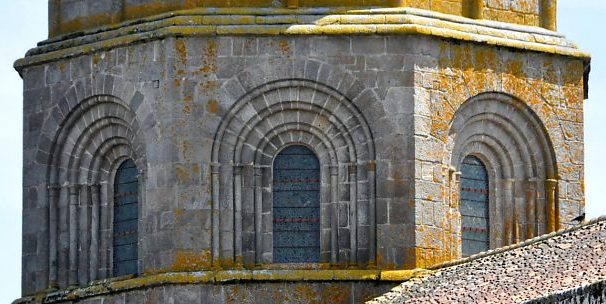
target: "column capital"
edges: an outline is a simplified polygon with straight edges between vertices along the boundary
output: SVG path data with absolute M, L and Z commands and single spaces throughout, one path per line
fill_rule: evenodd
M 61 185 L 57 184 L 48 184 L 47 187 L 48 190 L 58 190 L 62 188 Z
M 79 184 L 71 184 L 67 186 L 69 190 L 69 194 L 71 195 L 75 195 L 79 192 L 77 191 L 83 186 Z
M 335 176 L 338 175 L 338 166 L 336 165 L 330 165 L 330 171 L 331 175 Z
M 375 160 L 369 160 L 367 164 L 367 170 L 370 171 L 374 171 L 372 172 L 376 171 L 376 167 L 377 165 Z
M 218 174 L 220 169 L 221 164 L 219 163 L 212 163 L 210 164 L 211 170 L 211 174 Z

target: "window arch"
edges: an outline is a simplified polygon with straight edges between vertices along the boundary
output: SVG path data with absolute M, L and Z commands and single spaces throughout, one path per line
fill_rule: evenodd
M 465 157 L 461 165 L 460 190 L 460 202 L 459 207 L 462 223 L 461 228 L 462 250 L 462 255 L 466 257 L 481 252 L 486 251 L 490 248 L 489 213 L 489 188 L 488 174 L 485 165 L 480 159 L 472 155 Z
M 480 158 L 488 173 L 490 206 L 489 238 L 490 248 L 497 248 L 517 243 L 555 230 L 559 228 L 558 176 L 553 147 L 550 137 L 538 115 L 525 103 L 516 98 L 505 94 L 492 92 L 479 94 L 463 103 L 453 117 L 449 134 L 449 148 L 452 152 L 450 162 L 453 169 L 462 173 L 461 166 L 466 156 L 473 155 Z M 460 188 L 456 177 L 452 179 L 453 190 Z
M 113 276 L 119 276 L 131 274 L 136 274 L 138 271 L 137 259 L 138 261 L 138 233 L 139 193 L 138 170 L 135 163 L 131 158 L 122 163 L 116 172 L 114 183 L 113 230 Z
M 320 162 L 311 149 L 301 145 L 294 145 L 286 148 L 279 153 L 274 160 L 273 174 L 273 260 L 277 263 L 293 263 L 320 262 Z
M 213 215 L 212 228 L 212 249 L 213 265 L 230 265 L 235 262 L 249 268 L 275 262 L 273 256 L 272 183 L 272 165 L 281 148 L 296 144 L 303 144 L 314 151 L 321 165 L 321 188 L 320 203 L 322 211 L 320 253 L 320 263 L 329 263 L 334 266 L 347 264 L 363 267 L 376 264 L 377 239 L 376 230 L 376 167 L 374 142 L 370 128 L 363 114 L 348 98 L 332 88 L 314 81 L 285 79 L 264 84 L 252 89 L 237 100 L 229 101 L 232 105 L 219 126 L 213 144 L 210 172 Z M 268 104 L 266 97 L 271 95 L 271 100 Z M 232 208 L 221 208 L 224 204 Z M 345 214 L 339 218 L 339 211 Z

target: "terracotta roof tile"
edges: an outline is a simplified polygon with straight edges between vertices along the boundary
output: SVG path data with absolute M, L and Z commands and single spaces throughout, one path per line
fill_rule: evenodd
M 393 303 L 504 303 L 523 302 L 578 288 L 606 280 L 606 218 L 601 218 L 583 225 L 533 239 L 518 245 L 496 250 L 465 259 L 439 266 L 430 274 L 425 277 L 408 281 L 395 288 L 390 292 L 370 302 L 374 304 Z

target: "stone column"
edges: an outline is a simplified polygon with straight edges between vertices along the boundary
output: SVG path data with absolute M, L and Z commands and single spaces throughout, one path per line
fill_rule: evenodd
M 104 279 L 111 276 L 111 267 L 112 269 L 111 260 L 112 262 L 111 252 L 113 224 L 111 220 L 111 215 L 113 212 L 113 185 L 106 181 L 101 184 L 99 188 L 100 189 L 99 198 L 100 221 L 99 226 L 99 242 L 100 246 L 99 253 L 99 268 L 98 279 Z
M 503 238 L 504 240 L 504 245 L 511 245 L 513 241 L 514 235 L 514 205 L 514 191 L 513 187 L 514 179 L 503 179 L 503 188 L 502 186 L 503 196 L 502 204 L 504 218 L 503 216 L 504 223 L 503 224 L 504 229 L 503 230 L 504 234 Z
M 242 166 L 239 165 L 235 165 L 233 170 L 234 182 L 233 186 L 234 196 L 234 258 L 237 263 L 241 263 L 242 259 Z
M 536 218 L 537 210 L 537 183 L 538 179 L 534 178 L 530 178 L 527 182 L 526 189 L 527 193 L 526 204 L 526 239 L 532 238 L 536 236 L 536 230 L 537 216 Z
M 376 220 L 376 163 L 373 159 L 367 163 L 368 187 L 368 197 L 369 205 L 368 209 L 369 235 L 369 265 L 373 266 L 376 265 L 376 231 L 377 229 Z
M 338 204 L 338 166 L 330 166 L 330 171 L 331 177 L 330 181 L 331 193 L 331 198 L 330 202 L 331 206 L 330 210 L 331 210 L 330 218 L 331 228 L 331 264 L 336 265 L 338 262 Z
M 89 282 L 90 254 L 90 240 L 91 228 L 89 218 L 89 209 L 91 205 L 90 197 L 90 185 L 83 184 L 80 189 L 79 198 L 79 215 L 78 236 L 79 234 L 78 249 L 79 254 L 78 261 L 78 280 L 80 285 L 84 285 Z
M 143 217 L 144 219 L 143 213 L 144 209 L 142 208 L 146 199 L 146 190 L 145 192 L 146 178 L 147 178 L 145 170 L 139 170 L 139 173 L 137 177 L 138 185 L 138 196 L 137 200 L 138 205 L 137 207 L 138 217 L 137 236 L 138 240 L 137 241 L 138 251 L 137 264 L 138 272 L 141 273 L 143 272 L 143 260 L 142 256 L 146 253 L 141 250 L 142 246 L 143 232 L 146 230 L 139 229 L 142 227 Z
M 48 17 L 49 37 L 55 36 L 60 33 L 61 27 L 60 29 L 61 19 L 61 0 L 50 0 L 48 6 L 49 10 Z
M 469 3 L 468 9 L 469 11 L 467 12 L 469 18 L 478 19 L 483 19 L 484 4 L 484 0 L 467 0 Z
M 58 248 L 57 244 L 58 240 L 58 205 L 61 187 L 57 185 L 48 185 L 49 211 L 49 256 L 49 288 L 54 289 L 58 288 L 58 281 L 57 270 L 58 262 L 57 258 Z
M 540 26 L 544 28 L 549 30 L 556 31 L 557 29 L 557 0 L 541 0 L 540 5 Z
M 451 254 L 452 252 L 451 258 L 457 258 L 461 256 L 462 240 L 461 238 L 462 234 L 462 229 L 461 214 L 459 209 L 460 201 L 460 178 L 462 173 L 453 168 L 449 171 L 450 177 L 450 208 L 452 212 L 454 218 L 452 218 L 450 222 L 451 228 L 452 243 Z
M 350 190 L 350 207 L 349 211 L 350 241 L 351 252 L 350 257 L 350 264 L 357 264 L 357 226 L 358 224 L 357 215 L 357 163 L 351 163 L 348 167 L 349 174 Z
M 77 215 L 78 217 L 79 194 L 80 185 L 74 185 L 69 185 L 69 242 L 70 240 L 69 249 L 69 262 L 68 283 L 71 287 L 77 285 L 78 281 L 78 222 Z
M 557 196 L 558 180 L 552 179 L 548 179 L 545 186 L 546 192 L 546 205 L 547 227 L 547 231 L 548 233 L 556 231 L 559 227 L 557 204 L 556 205 Z
M 299 0 L 287 0 L 286 3 L 287 8 L 295 9 L 298 8 L 299 4 Z
M 91 186 L 91 203 L 92 207 L 91 212 L 91 232 L 90 255 L 90 262 L 89 275 L 91 280 L 98 280 L 99 260 L 99 242 L 100 208 L 100 184 L 96 184 Z
M 212 202 L 212 252 L 213 266 L 219 266 L 220 260 L 220 225 L 219 220 L 220 216 L 219 205 L 219 193 L 220 189 L 219 184 L 219 175 L 220 163 L 213 163 L 211 164 Z
M 263 241 L 262 226 L 262 184 L 263 168 L 259 166 L 255 166 L 254 169 L 254 213 L 255 219 L 254 223 L 255 227 L 255 260 L 256 264 L 261 264 L 262 262 Z
M 396 7 L 406 7 L 408 5 L 407 0 L 391 0 L 391 6 Z

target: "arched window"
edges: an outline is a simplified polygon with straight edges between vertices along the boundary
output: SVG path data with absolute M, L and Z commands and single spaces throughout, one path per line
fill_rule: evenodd
M 487 171 L 481 160 L 474 156 L 467 156 L 463 161 L 461 167 L 461 178 L 460 182 L 461 188 L 460 196 L 461 194 L 460 210 L 462 222 L 462 255 L 466 257 L 489 249 L 489 206 L 488 202 L 489 196 Z
M 134 162 L 130 159 L 123 162 L 117 170 L 114 183 L 113 235 L 113 276 L 119 276 L 138 273 L 138 269 L 137 265 L 138 253 L 138 201 L 139 197 L 138 189 L 139 185 L 138 180 L 138 170 Z
M 297 145 L 288 147 L 281 151 L 274 160 L 273 173 L 273 262 L 278 263 L 294 263 L 319 262 L 320 258 L 320 167 L 319 160 L 311 150 L 304 146 Z

